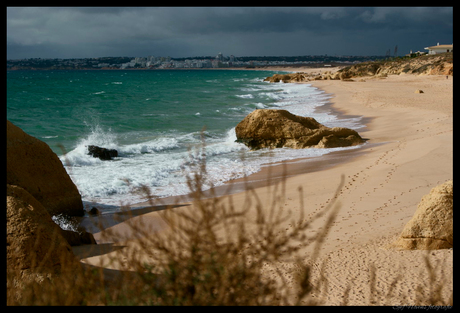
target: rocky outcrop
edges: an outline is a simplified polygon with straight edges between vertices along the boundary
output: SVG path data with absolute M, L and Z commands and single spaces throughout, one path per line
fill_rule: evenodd
M 334 73 L 330 71 L 326 71 L 322 73 L 309 73 L 311 74 L 301 72 L 286 74 L 274 74 L 273 76 L 265 78 L 264 81 L 275 83 L 281 82 L 284 83 L 291 83 L 306 82 L 316 80 L 340 80 L 347 81 L 351 79 L 352 75 L 347 71 L 339 71 Z
M 412 219 L 406 224 L 398 240 L 389 246 L 389 248 L 417 250 L 423 250 L 444 249 L 453 248 L 453 181 L 449 181 L 433 188 L 428 195 L 423 196 Z
M 303 73 L 291 73 L 289 74 L 275 74 L 271 77 L 267 77 L 264 81 L 273 82 L 282 82 L 286 83 L 299 82 L 305 81 L 307 77 L 307 75 Z
M 425 55 L 414 58 L 400 58 L 393 60 L 388 60 L 368 62 L 359 63 L 354 65 L 343 68 L 334 73 L 327 71 L 323 73 L 313 73 L 309 74 L 300 72 L 287 74 L 275 74 L 271 77 L 267 77 L 264 81 L 273 82 L 282 82 L 287 83 L 306 82 L 316 80 L 332 80 L 353 81 L 352 78 L 373 76 L 376 77 L 386 77 L 389 75 L 412 74 L 421 75 L 453 75 L 453 53 L 445 53 L 437 55 Z
M 81 197 L 77 188 L 67 173 L 62 163 L 57 156 L 50 148 L 47 144 L 34 137 L 27 134 L 18 127 L 7 121 L 7 184 L 20 186 L 28 192 L 46 208 L 47 212 L 51 215 L 55 215 L 63 213 L 72 216 L 83 216 L 84 212 Z
M 112 160 L 113 157 L 118 157 L 118 151 L 114 149 L 109 149 L 96 146 L 92 145 L 88 145 L 88 155 L 92 155 L 93 157 L 98 158 L 101 160 Z
M 60 270 L 62 266 L 78 266 L 78 262 L 73 253 L 69 244 L 61 235 L 61 230 L 58 225 L 53 222 L 45 207 L 23 188 L 7 184 L 7 212 L 6 216 L 7 224 L 7 240 L 6 244 L 7 252 L 7 269 L 12 270 L 25 271 L 23 270 L 46 272 L 54 273 Z
M 384 77 L 388 75 L 413 74 L 422 75 L 453 75 L 453 57 L 452 53 L 443 53 L 445 54 L 433 55 L 424 55 L 419 57 L 406 59 L 399 59 L 384 61 L 365 62 L 348 67 L 346 67 L 338 71 L 336 75 L 344 75 L 348 78 L 366 76 L 373 76 Z
M 325 126 L 317 122 L 314 118 L 297 116 L 285 110 L 259 109 L 254 111 L 247 116 L 236 126 L 235 130 L 237 138 L 237 142 L 243 143 L 253 150 L 265 148 L 277 148 L 286 147 L 298 149 L 311 147 L 324 148 L 344 147 L 361 144 L 363 140 L 357 132 L 351 129 L 337 127 L 331 128 Z

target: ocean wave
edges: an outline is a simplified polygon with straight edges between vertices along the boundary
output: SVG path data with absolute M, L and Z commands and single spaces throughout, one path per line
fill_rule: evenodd
M 219 155 L 227 154 L 232 152 L 241 151 L 248 151 L 249 149 L 243 144 L 235 142 L 237 138 L 236 135 L 235 128 L 231 128 L 233 129 L 228 130 L 224 138 L 219 141 L 219 142 L 206 145 L 206 156 L 209 157 Z
M 285 96 L 279 92 L 262 92 L 261 94 L 260 92 L 258 96 L 264 98 L 268 100 L 281 100 L 285 98 Z
M 254 86 L 250 85 L 250 87 L 245 87 L 238 89 L 242 91 L 249 92 L 259 91 L 263 88 L 256 86 Z
M 250 94 L 246 94 L 244 95 L 237 95 L 235 96 L 241 98 L 246 99 L 250 99 L 254 98 L 254 95 Z
M 71 217 L 64 214 L 59 214 L 51 217 L 51 218 L 55 224 L 59 225 L 62 230 L 77 232 L 79 232 L 78 225 L 79 225 L 79 221 L 75 217 Z
M 189 192 L 186 180 L 187 176 L 193 175 L 200 161 L 206 157 L 208 169 L 212 169 L 209 174 L 208 184 L 203 188 L 207 189 L 231 179 L 249 174 L 257 170 L 258 166 L 253 164 L 249 169 L 242 168 L 240 160 L 235 152 L 249 150 L 245 145 L 236 142 L 235 128 L 228 130 L 224 137 L 205 134 L 206 142 L 204 154 L 198 150 L 201 145 L 201 135 L 197 132 L 179 135 L 174 138 L 163 137 L 141 143 L 117 146 L 116 141 L 110 146 L 119 150 L 119 157 L 112 161 L 102 161 L 87 155 L 87 149 L 85 145 L 90 143 L 92 139 L 97 139 L 97 135 L 93 133 L 86 138 L 73 150 L 61 158 L 76 185 L 85 201 L 93 201 L 108 204 L 117 204 L 121 201 L 129 201 L 134 203 L 143 201 L 142 196 L 132 192 L 140 186 L 146 186 L 152 190 L 152 194 L 161 197 L 184 194 Z M 100 137 L 105 137 L 108 135 L 97 132 Z M 186 149 L 187 143 L 191 150 Z
M 259 109 L 262 109 L 268 107 L 262 103 L 258 102 L 260 103 L 252 103 L 252 105 Z
M 89 155 L 87 147 L 90 145 L 94 145 L 109 149 L 114 149 L 118 151 L 118 158 L 125 157 L 129 157 L 135 154 L 156 153 L 171 149 L 178 148 L 179 144 L 177 139 L 172 137 L 161 137 L 143 142 L 131 144 L 120 144 L 117 135 L 110 130 L 104 130 L 98 124 L 95 127 L 91 129 L 91 133 L 86 137 L 81 139 L 73 150 L 61 157 L 62 163 L 67 163 L 73 166 L 87 166 L 100 165 L 102 161 Z
M 88 154 L 88 150 L 86 145 L 78 145 L 75 149 L 59 157 L 61 161 L 66 167 L 70 171 L 75 167 L 86 167 L 101 164 L 102 161 L 89 155 Z
M 139 154 L 159 152 L 172 149 L 179 147 L 178 139 L 173 138 L 160 138 L 145 142 L 139 143 L 123 146 L 118 147 L 119 156 L 123 156 L 133 154 Z
M 142 201 L 142 195 L 136 194 L 135 189 L 144 186 L 151 188 L 156 188 L 169 185 L 170 181 L 173 177 L 172 173 L 180 171 L 184 154 L 178 153 L 174 154 L 161 154 L 154 157 L 150 154 L 146 155 L 142 154 L 129 158 L 121 158 L 116 161 L 101 161 L 98 165 L 90 168 L 82 166 L 72 168 L 71 173 L 71 178 L 77 186 L 83 198 L 87 201 L 93 201 L 108 204 L 117 204 L 128 199 L 137 199 L 133 202 L 138 202 Z
M 94 145 L 110 149 L 116 149 L 118 145 L 116 135 L 110 130 L 104 131 L 100 125 L 96 124 L 96 125 L 90 128 L 90 132 L 85 138 L 81 138 L 77 143 L 76 147 L 64 155 L 60 157 L 61 161 L 66 165 L 73 167 L 86 166 L 92 166 L 98 164 L 103 161 L 88 155 L 87 145 Z

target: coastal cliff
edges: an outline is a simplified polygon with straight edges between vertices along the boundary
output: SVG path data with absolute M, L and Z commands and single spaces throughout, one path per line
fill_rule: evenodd
M 424 55 L 419 57 L 406 59 L 399 59 L 387 61 L 380 61 L 360 63 L 349 67 L 344 68 L 338 71 L 337 74 L 348 78 L 364 76 L 378 76 L 406 74 L 429 75 L 453 75 L 453 53 L 443 53 L 445 54 L 433 55 Z
M 422 75 L 448 75 L 453 76 L 453 53 L 444 53 L 437 55 L 425 55 L 414 58 L 377 61 L 360 63 L 343 68 L 334 73 L 327 71 L 321 74 L 294 73 L 288 74 L 276 74 L 271 77 L 267 77 L 264 81 L 290 83 L 311 81 L 314 80 L 349 80 L 360 77 L 385 77 L 389 75 L 411 74 Z

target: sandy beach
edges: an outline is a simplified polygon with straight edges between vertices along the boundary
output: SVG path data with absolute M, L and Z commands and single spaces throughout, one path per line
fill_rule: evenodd
M 351 81 L 328 80 L 309 82 L 314 86 L 332 95 L 332 108 L 342 114 L 364 116 L 367 128 L 358 132 L 362 137 L 368 139 L 363 147 L 352 152 L 331 155 L 319 164 L 314 162 L 288 162 L 287 167 L 286 189 L 283 208 L 299 215 L 300 201 L 304 202 L 305 218 L 311 217 L 329 204 L 343 174 L 345 181 L 338 197 L 341 207 L 327 237 L 321 247 L 319 259 L 314 260 L 316 269 L 324 265 L 324 274 L 328 279 L 327 291 L 315 296 L 323 299 L 326 305 L 363 305 L 376 304 L 399 305 L 418 305 L 416 298 L 417 285 L 427 286 L 428 274 L 425 270 L 424 259 L 426 255 L 436 268 L 437 282 L 444 286 L 443 294 L 450 295 L 453 289 L 453 250 L 413 251 L 397 251 L 384 248 L 398 237 L 404 226 L 412 217 L 421 198 L 434 187 L 453 178 L 453 76 L 437 76 L 393 75 L 386 78 L 367 78 Z M 122 222 L 94 234 L 98 246 L 73 247 L 83 263 L 118 270 L 124 260 L 110 261 L 122 251 L 137 251 L 142 238 Z M 160 215 L 163 207 L 132 217 L 129 221 L 142 221 L 152 237 L 156 232 L 168 232 L 168 227 Z M 280 177 L 283 166 L 275 166 L 256 174 L 252 181 L 266 181 L 268 175 Z M 260 199 L 270 199 L 272 187 L 254 184 L 255 191 Z M 245 202 L 245 192 L 238 192 L 231 195 L 235 208 Z M 370 274 L 371 265 L 376 269 L 376 279 L 374 293 L 371 301 Z M 311 247 L 304 247 L 300 252 L 307 264 L 312 253 Z M 324 224 L 324 218 L 314 222 L 313 232 Z M 318 69 L 295 69 L 295 71 L 323 71 L 336 69 L 322 68 Z M 303 199 L 299 199 L 298 186 L 303 187 Z M 183 210 L 193 210 L 193 204 L 179 208 Z M 109 230 L 119 233 L 116 237 L 111 236 Z M 386 297 L 390 290 L 394 298 Z M 419 88 L 425 93 L 414 93 Z M 149 255 L 139 256 L 148 260 Z M 343 294 L 348 294 L 348 298 L 344 300 Z M 291 226 L 286 222 L 286 230 Z

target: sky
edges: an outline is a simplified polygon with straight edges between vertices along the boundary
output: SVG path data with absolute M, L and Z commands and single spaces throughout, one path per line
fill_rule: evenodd
M 38 58 L 84 58 L 114 56 L 143 57 L 152 55 L 174 57 L 215 56 L 220 52 L 225 56 L 286 56 L 309 55 L 385 55 L 389 49 L 392 55 L 397 44 L 400 57 L 412 51 L 425 51 L 424 47 L 440 44 L 453 44 L 453 7 L 447 7 L 163 7 L 7 7 L 7 59 Z

